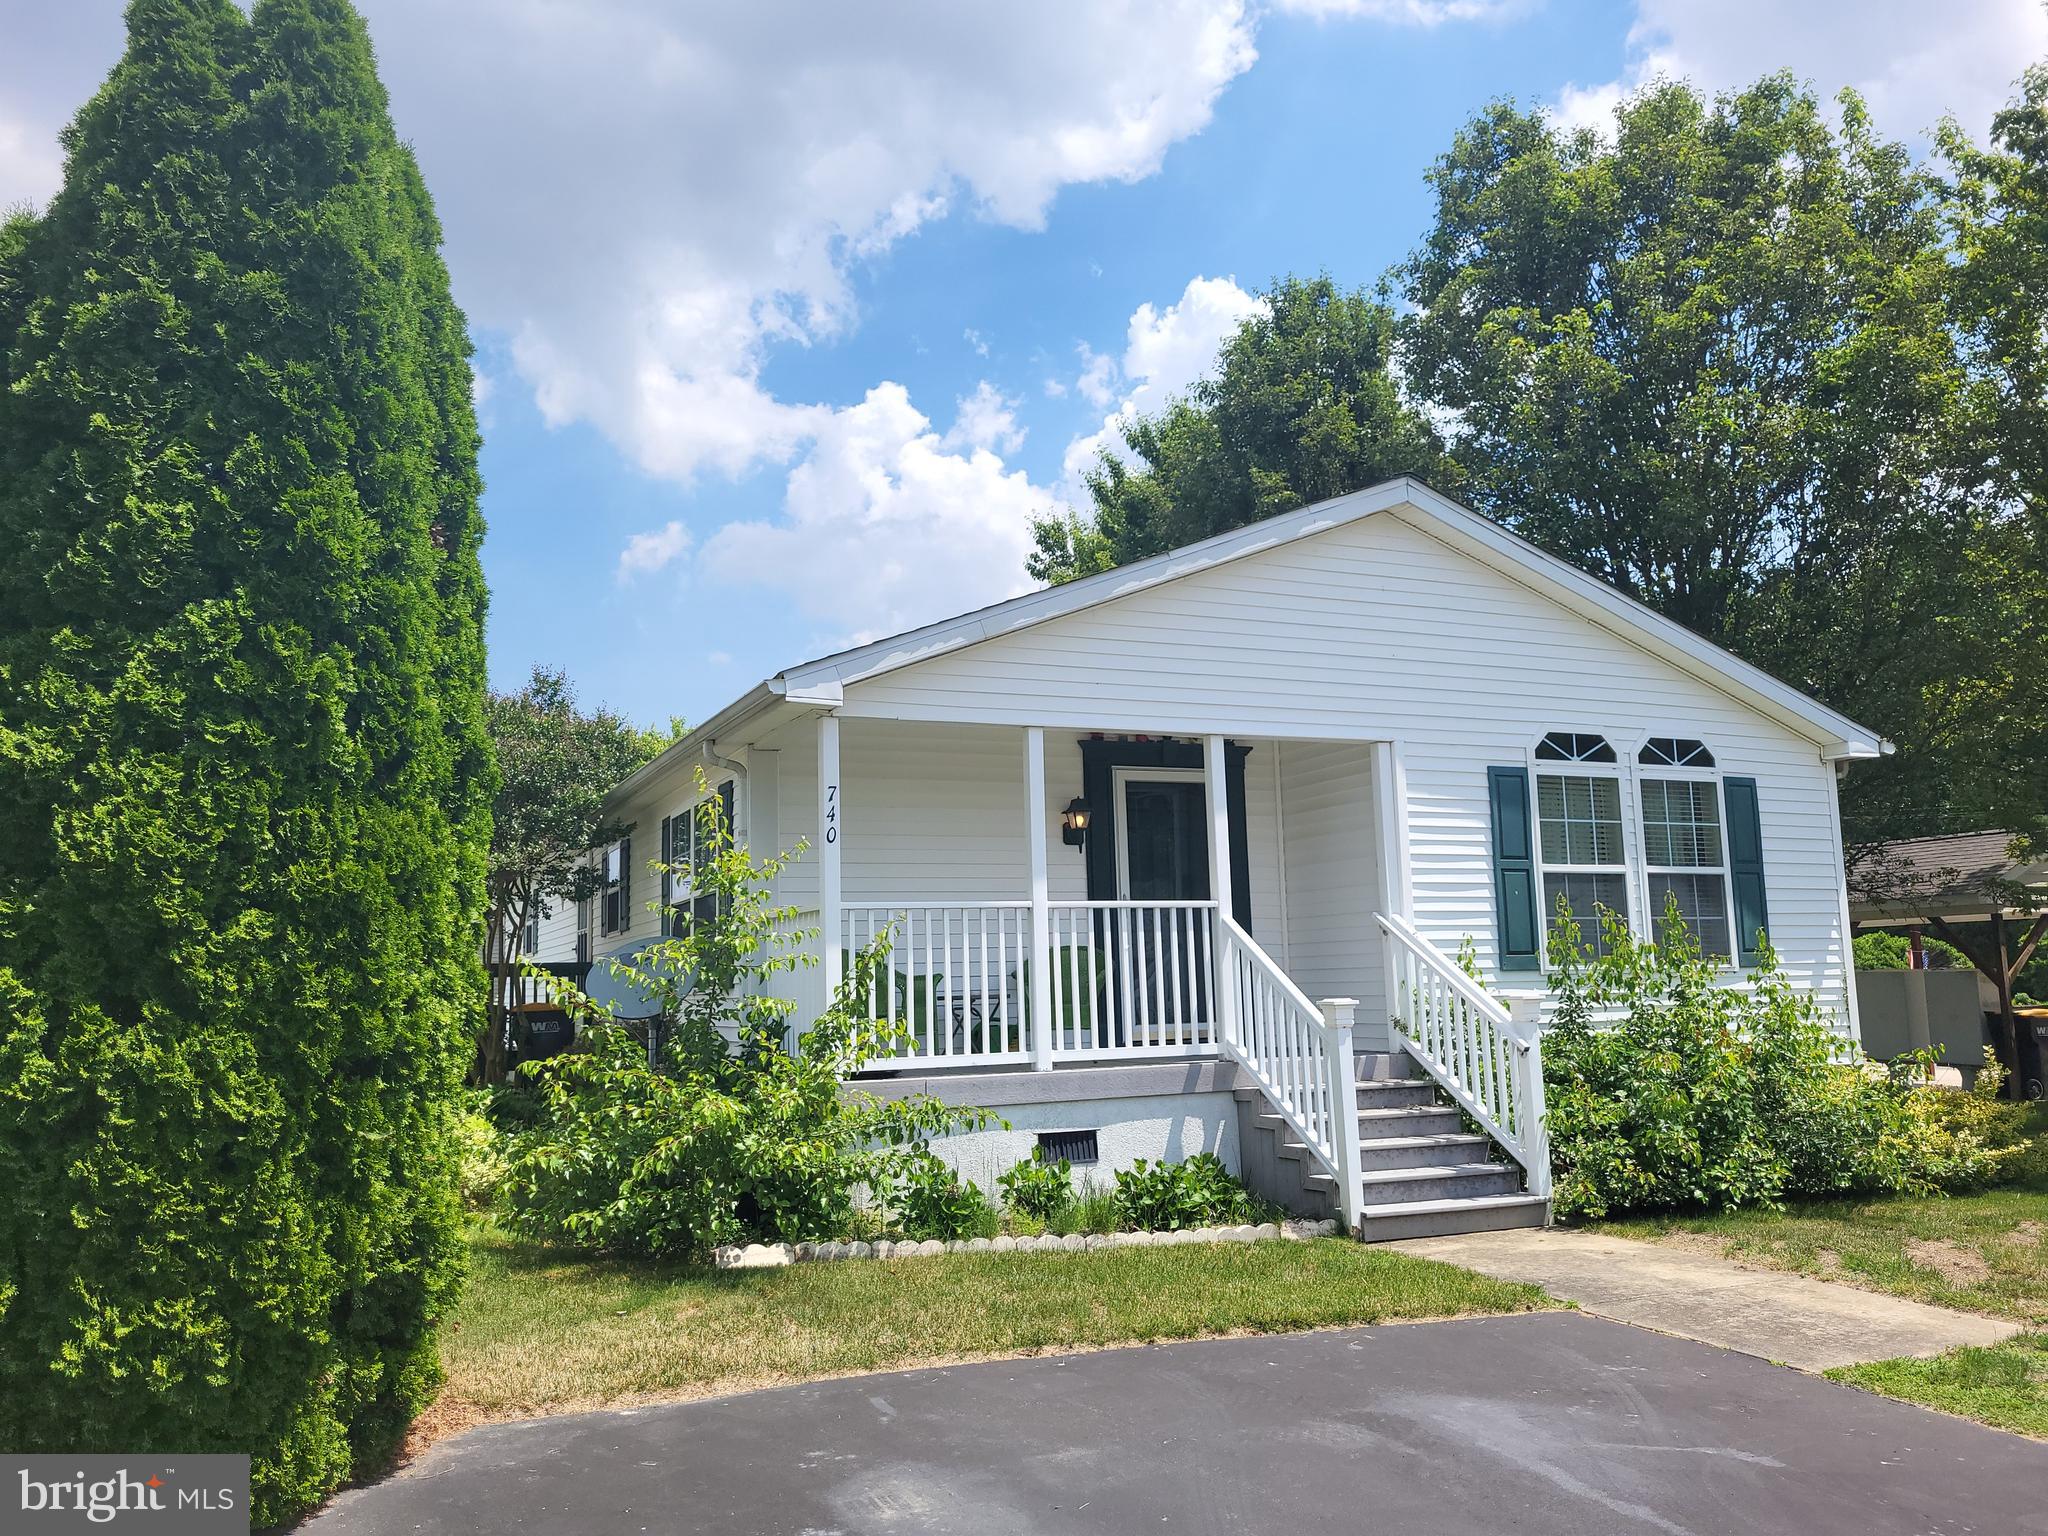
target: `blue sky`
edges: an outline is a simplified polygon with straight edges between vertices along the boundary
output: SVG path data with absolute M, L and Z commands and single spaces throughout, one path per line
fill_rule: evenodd
M 1916 138 L 1945 110 L 1980 132 L 2023 62 L 2048 52 L 2048 21 L 2036 0 L 1808 1 L 1792 8 L 1758 0 L 1173 0 L 992 6 L 909 0 L 884 6 L 725 6 L 634 0 L 506 7 L 479 0 L 363 0 L 401 131 L 415 144 L 447 229 L 450 265 L 477 342 L 494 683 L 514 686 L 536 661 L 564 666 L 585 693 L 645 721 L 701 717 L 783 664 L 1021 591 L 1025 520 L 1070 498 L 1113 413 L 1153 409 L 1200 374 L 1269 278 L 1326 269 L 1346 284 L 1370 284 L 1408 252 L 1429 222 L 1425 168 L 1474 109 L 1503 94 L 1597 125 L 1625 91 L 1662 71 L 1721 89 L 1788 66 L 1827 91 L 1858 85 L 1889 132 Z M 60 173 L 55 131 L 111 64 L 121 42 L 117 4 L 0 0 L 0 202 L 46 197 Z

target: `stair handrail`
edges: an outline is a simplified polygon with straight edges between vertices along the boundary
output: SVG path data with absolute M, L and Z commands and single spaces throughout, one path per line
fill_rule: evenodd
M 1219 910 L 1220 960 L 1217 978 L 1221 1004 L 1219 1037 L 1226 1052 L 1252 1080 L 1276 1112 L 1335 1181 L 1344 1229 L 1355 1231 L 1362 1217 L 1363 1183 L 1357 1131 L 1353 1044 L 1355 999 L 1342 998 L 1316 1004 L 1228 912 Z
M 1541 1055 L 1541 1029 L 1533 1020 L 1525 1024 L 1403 916 L 1375 912 L 1376 921 L 1389 942 L 1390 1020 L 1400 1046 L 1525 1170 L 1528 1192 L 1548 1198 L 1551 1180 Z

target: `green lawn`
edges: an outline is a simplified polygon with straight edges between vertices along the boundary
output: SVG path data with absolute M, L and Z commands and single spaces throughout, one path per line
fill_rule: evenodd
M 481 1421 L 665 1398 L 703 1396 L 796 1380 L 1004 1354 L 1544 1308 L 1553 1304 L 1538 1290 L 1340 1239 L 1122 1249 L 1062 1254 L 961 1254 L 891 1261 L 812 1263 L 771 1270 L 734 1271 L 577 1257 L 521 1244 L 486 1222 L 471 1230 L 472 1275 L 456 1319 L 442 1334 L 447 1388 L 420 1426 L 417 1442 Z
M 1945 1306 L 2006 1317 L 2037 1326 L 2048 1325 L 2048 1183 L 2038 1182 L 1963 1196 L 1818 1202 L 1795 1205 L 1782 1212 L 1746 1211 L 1715 1215 L 1657 1216 L 1606 1222 L 1599 1229 L 1619 1236 L 1709 1245 L 1731 1258 L 1819 1276 Z
M 2048 1440 L 2048 1332 L 2025 1333 L 1997 1346 L 1961 1348 L 1929 1360 L 1899 1359 L 1838 1368 L 1826 1372 L 1831 1378 L 1887 1395 L 1970 1418 L 2018 1433 Z

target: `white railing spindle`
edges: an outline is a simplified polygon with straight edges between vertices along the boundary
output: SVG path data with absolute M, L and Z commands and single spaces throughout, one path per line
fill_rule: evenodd
M 1389 1009 L 1397 1040 L 1431 1077 L 1524 1168 L 1529 1192 L 1547 1196 L 1550 1188 L 1549 1152 L 1543 1105 L 1540 1028 L 1518 1023 L 1509 1010 L 1403 918 L 1376 913 L 1377 922 L 1395 957 L 1391 972 L 1397 987 Z

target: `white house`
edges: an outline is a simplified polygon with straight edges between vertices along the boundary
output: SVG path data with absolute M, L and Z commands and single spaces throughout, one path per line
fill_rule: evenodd
M 911 1025 L 918 1043 L 877 1078 L 996 1109 L 1013 1128 L 956 1138 L 941 1151 L 986 1183 L 1040 1140 L 1102 1167 L 1209 1149 L 1267 1193 L 1381 1236 L 1542 1221 L 1548 1186 L 1539 1064 L 1546 912 L 1607 904 L 1643 932 L 1671 894 L 1738 981 L 1765 929 L 1787 972 L 1856 1033 L 1836 782 L 1846 763 L 1890 749 L 1877 735 L 1415 482 L 1402 479 L 1277 517 L 1170 554 L 787 669 L 736 700 L 617 788 L 612 807 L 637 827 L 630 845 L 603 851 L 611 881 L 579 918 L 599 959 L 646 943 L 660 924 L 646 862 L 689 821 L 699 769 L 726 800 L 737 838 L 758 851 L 806 845 L 777 892 L 819 935 L 797 1022 L 813 1015 L 845 952 L 889 931 L 893 979 L 869 1005 Z M 1460 1108 L 1486 1129 L 1508 1160 L 1461 1128 Z M 1454 957 L 1469 942 L 1485 986 L 1474 986 Z

